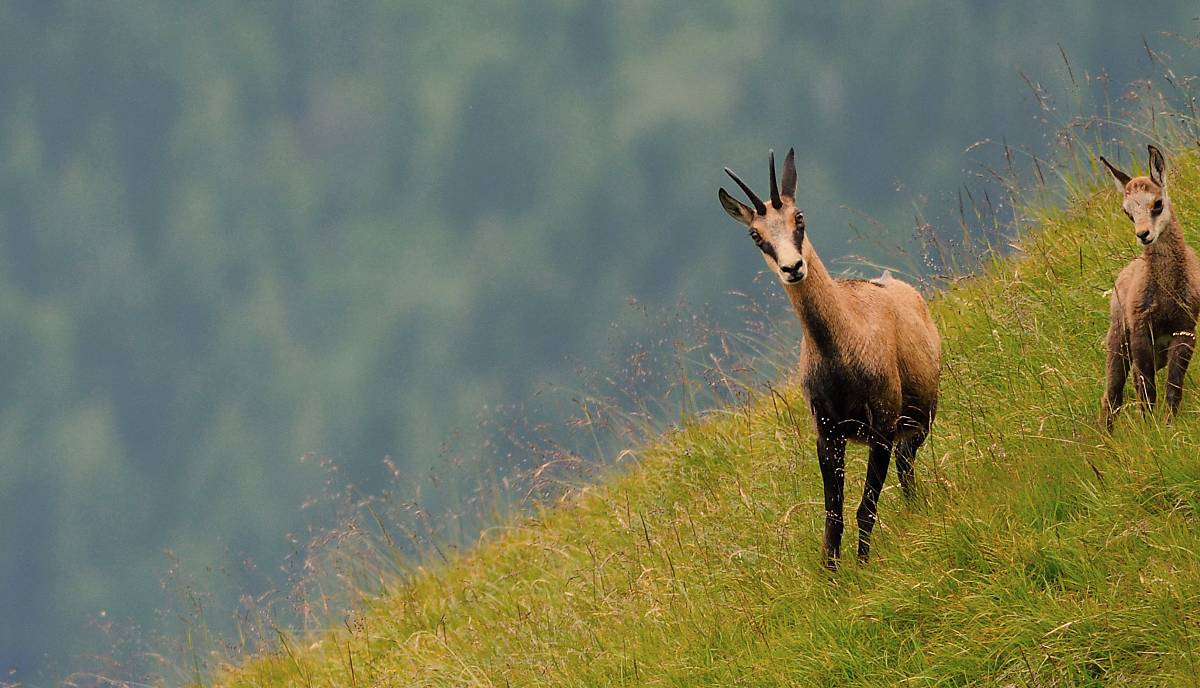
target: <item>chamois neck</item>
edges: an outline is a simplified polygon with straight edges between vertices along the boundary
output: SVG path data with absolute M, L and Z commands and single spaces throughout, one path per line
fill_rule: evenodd
M 836 354 L 835 342 L 839 340 L 840 333 L 847 327 L 847 319 L 840 289 L 810 244 L 806 243 L 803 253 L 807 267 L 806 277 L 797 284 L 785 284 L 784 287 L 805 332 L 821 352 L 830 355 Z
M 1157 241 L 1148 246 L 1144 247 L 1143 252 L 1147 259 L 1153 262 L 1172 261 L 1181 256 L 1185 245 L 1181 227 L 1173 211 L 1165 231 L 1160 234 Z

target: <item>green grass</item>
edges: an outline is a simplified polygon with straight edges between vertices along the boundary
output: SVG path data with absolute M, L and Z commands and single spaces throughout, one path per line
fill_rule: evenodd
M 1171 422 L 1127 408 L 1110 437 L 1097 429 L 1108 296 L 1115 274 L 1140 250 L 1108 184 L 1059 210 L 1046 210 L 1012 259 L 998 260 L 931 301 L 944 346 L 942 403 L 933 435 L 917 459 L 922 498 L 906 505 L 891 472 L 883 497 L 870 565 L 860 566 L 851 557 L 835 575 L 820 567 L 821 491 L 808 415 L 794 386 L 783 387 L 789 406 L 765 396 L 701 419 L 645 448 L 639 465 L 556 506 L 493 531 L 473 551 L 427 569 L 364 606 L 345 624 L 315 637 L 289 639 L 273 654 L 243 659 L 220 674 L 220 685 L 659 686 L 762 685 L 835 686 L 981 686 L 1196 685 L 1200 662 L 1200 391 L 1189 375 L 1181 416 Z M 1200 157 L 1176 158 L 1171 196 L 1192 244 L 1200 244 Z M 861 495 L 865 449 L 852 447 L 848 461 L 848 514 Z M 856 530 L 849 518 L 846 537 L 852 551 Z

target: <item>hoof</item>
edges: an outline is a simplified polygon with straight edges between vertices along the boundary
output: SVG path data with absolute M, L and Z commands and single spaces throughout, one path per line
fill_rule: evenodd
M 838 569 L 839 563 L 837 554 L 830 554 L 827 552 L 823 552 L 823 567 L 830 572 L 836 572 Z
M 860 547 L 857 557 L 858 563 L 866 565 L 869 561 L 869 548 L 864 548 Z

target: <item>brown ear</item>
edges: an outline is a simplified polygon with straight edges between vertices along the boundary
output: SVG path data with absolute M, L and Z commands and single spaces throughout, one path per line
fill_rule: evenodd
M 783 196 L 794 200 L 797 178 L 794 148 L 790 148 L 784 160 L 782 177 L 781 192 Z
M 1166 165 L 1165 158 L 1156 146 L 1149 144 L 1148 147 L 1150 176 L 1151 180 L 1161 188 L 1165 187 Z
M 719 198 L 722 205 L 726 212 L 735 220 L 744 225 L 749 226 L 753 219 L 754 213 L 750 208 L 733 197 L 722 187 L 719 190 Z
M 1113 177 L 1119 191 L 1123 194 L 1125 194 L 1126 186 L 1130 180 L 1130 176 L 1126 174 L 1111 164 L 1102 155 L 1098 158 L 1108 169 Z

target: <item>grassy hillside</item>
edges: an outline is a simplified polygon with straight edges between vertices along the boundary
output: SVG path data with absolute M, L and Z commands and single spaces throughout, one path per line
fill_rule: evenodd
M 1012 258 L 991 264 L 980 277 L 961 282 L 931 303 L 944 343 L 943 403 L 934 433 L 916 463 L 924 495 L 918 504 L 904 504 L 892 471 L 883 498 L 871 564 L 848 562 L 834 575 L 821 568 L 818 553 L 822 521 L 820 482 L 807 413 L 793 386 L 784 388 L 790 406 L 765 397 L 699 421 L 649 447 L 639 467 L 538 516 L 499 530 L 473 552 L 427 571 L 320 638 L 289 639 L 276 655 L 248 659 L 219 678 L 229 686 L 510 685 L 670 685 L 925 686 L 1196 685 L 1200 658 L 1200 391 L 1190 375 L 1181 417 L 1171 423 L 1126 410 L 1111 437 L 1096 430 L 1108 290 L 1116 273 L 1139 249 L 1109 186 L 1058 211 L 1048 211 Z M 1200 245 L 1200 157 L 1179 157 L 1172 178 L 1174 203 L 1193 245 Z M 854 448 L 848 460 L 848 514 L 860 495 L 865 450 Z M 846 531 L 851 551 L 856 531 L 851 518 Z

